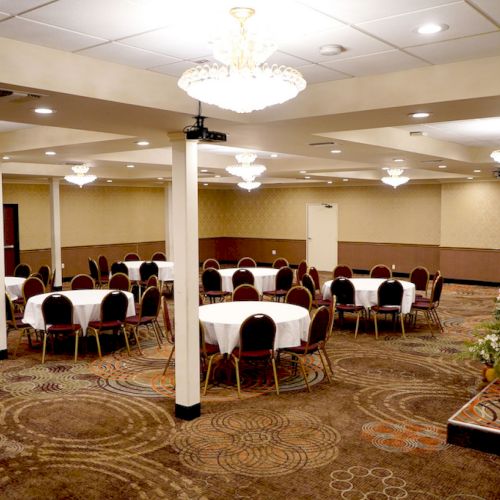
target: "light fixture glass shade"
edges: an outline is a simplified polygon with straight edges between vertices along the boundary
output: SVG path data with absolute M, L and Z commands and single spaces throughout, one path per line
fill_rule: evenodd
M 269 65 L 263 62 L 276 50 L 275 44 L 267 40 L 261 40 L 255 35 L 249 34 L 245 26 L 246 21 L 256 12 L 250 8 L 233 8 L 229 13 L 239 21 L 240 31 L 232 36 L 214 41 L 214 57 L 223 64 L 199 65 L 184 72 L 178 82 L 178 86 L 196 100 L 241 113 L 246 113 L 262 109 L 271 105 L 282 103 L 293 98 L 306 87 L 306 82 L 300 72 L 290 67 L 274 65 Z
M 246 182 L 253 182 L 257 176 L 261 175 L 262 173 L 266 171 L 266 167 L 263 165 L 253 163 L 257 157 L 257 155 L 250 153 L 242 153 L 235 156 L 237 161 L 238 161 L 238 165 L 233 165 L 226 167 L 226 171 L 232 175 L 240 177 Z
M 81 188 L 84 185 L 92 182 L 98 178 L 94 175 L 86 174 L 89 170 L 89 166 L 83 165 L 76 165 L 72 167 L 74 175 L 68 175 L 64 177 L 66 181 L 77 185 Z
M 239 182 L 238 185 L 241 188 L 250 191 L 259 187 L 261 184 L 260 182 L 256 182 L 254 181 L 250 182 L 244 181 L 246 182 Z
M 490 155 L 491 158 L 496 162 L 500 163 L 500 150 L 494 150 Z
M 408 177 L 400 175 L 404 172 L 403 169 L 387 169 L 388 176 L 381 178 L 382 182 L 393 187 L 394 189 L 403 184 L 407 183 L 411 179 Z

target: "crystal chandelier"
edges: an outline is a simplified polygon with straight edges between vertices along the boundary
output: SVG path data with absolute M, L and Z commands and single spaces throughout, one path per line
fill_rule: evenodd
M 226 39 L 214 40 L 214 58 L 222 64 L 199 65 L 184 72 L 178 82 L 178 86 L 196 100 L 241 113 L 247 113 L 290 100 L 306 87 L 306 82 L 300 72 L 290 67 L 271 65 L 263 62 L 276 50 L 276 44 L 267 40 L 262 40 L 247 31 L 245 24 L 255 13 L 255 9 L 243 7 L 231 8 L 230 13 L 239 23 L 239 32 Z
M 401 185 L 406 183 L 410 180 L 409 177 L 404 176 L 400 175 L 405 171 L 402 169 L 394 168 L 387 169 L 388 176 L 386 176 L 381 179 L 383 183 L 387 184 L 393 187 L 394 189 Z
M 233 165 L 226 167 L 226 171 L 232 175 L 236 176 L 241 177 L 244 182 L 250 183 L 254 181 L 256 177 L 260 175 L 267 170 L 266 169 L 265 165 L 253 164 L 258 155 L 252 153 L 243 153 L 235 155 L 238 165 Z
M 64 177 L 66 181 L 77 185 L 81 188 L 84 185 L 93 182 L 97 178 L 95 175 L 87 174 L 89 167 L 83 164 L 79 165 L 75 165 L 71 167 L 75 175 L 68 175 Z
M 500 150 L 494 150 L 490 155 L 491 158 L 496 162 L 500 163 Z
M 260 182 L 250 181 L 246 181 L 244 182 L 239 182 L 238 185 L 240 188 L 245 189 L 250 192 L 252 190 L 258 188 L 261 184 Z

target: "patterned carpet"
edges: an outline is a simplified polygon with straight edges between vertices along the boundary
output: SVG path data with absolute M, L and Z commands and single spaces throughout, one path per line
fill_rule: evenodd
M 17 499 L 158 499 L 279 499 L 283 498 L 384 499 L 494 500 L 500 498 L 500 456 L 446 444 L 446 421 L 483 387 L 480 364 L 460 359 L 458 354 L 474 323 L 491 317 L 495 288 L 446 284 L 439 313 L 447 331 L 432 337 L 421 317 L 415 329 L 409 329 L 405 340 L 387 324 L 377 342 L 371 325 L 354 340 L 352 320 L 347 320 L 340 331 L 337 325 L 327 348 L 334 370 L 333 382 L 329 385 L 316 358 L 306 366 L 312 393 L 284 356 L 280 364 L 280 397 L 265 377 L 249 370 L 243 378 L 243 397 L 240 401 L 230 380 L 210 387 L 206 397 L 202 398 L 202 417 L 189 423 L 174 418 L 173 365 L 162 375 L 170 347 L 157 348 L 152 339 L 143 338 L 144 356 L 126 356 L 119 339 L 115 345 L 103 338 L 104 360 L 98 360 L 92 338 L 76 364 L 72 362 L 73 339 L 59 344 L 44 366 L 40 364 L 40 347 L 35 341 L 32 350 L 24 342 L 17 358 L 0 361 L 0 498 Z M 13 331 L 9 337 L 9 352 L 13 351 L 18 335 Z

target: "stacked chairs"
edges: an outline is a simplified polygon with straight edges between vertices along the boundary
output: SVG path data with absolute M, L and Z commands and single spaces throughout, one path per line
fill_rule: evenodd
M 439 306 L 444 280 L 440 273 L 434 280 L 431 292 L 430 298 L 424 300 L 417 298 L 415 302 L 412 305 L 412 310 L 414 322 L 416 322 L 416 319 L 418 312 L 423 312 L 432 335 L 434 335 L 432 324 L 436 325 L 439 331 L 444 332 L 444 328 L 440 320 L 437 310 Z

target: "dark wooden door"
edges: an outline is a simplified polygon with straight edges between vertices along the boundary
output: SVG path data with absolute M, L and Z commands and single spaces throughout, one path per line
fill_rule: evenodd
M 14 274 L 14 270 L 20 260 L 19 239 L 18 210 L 18 204 L 3 204 L 4 230 L 4 248 L 5 270 L 5 276 L 11 276 Z

